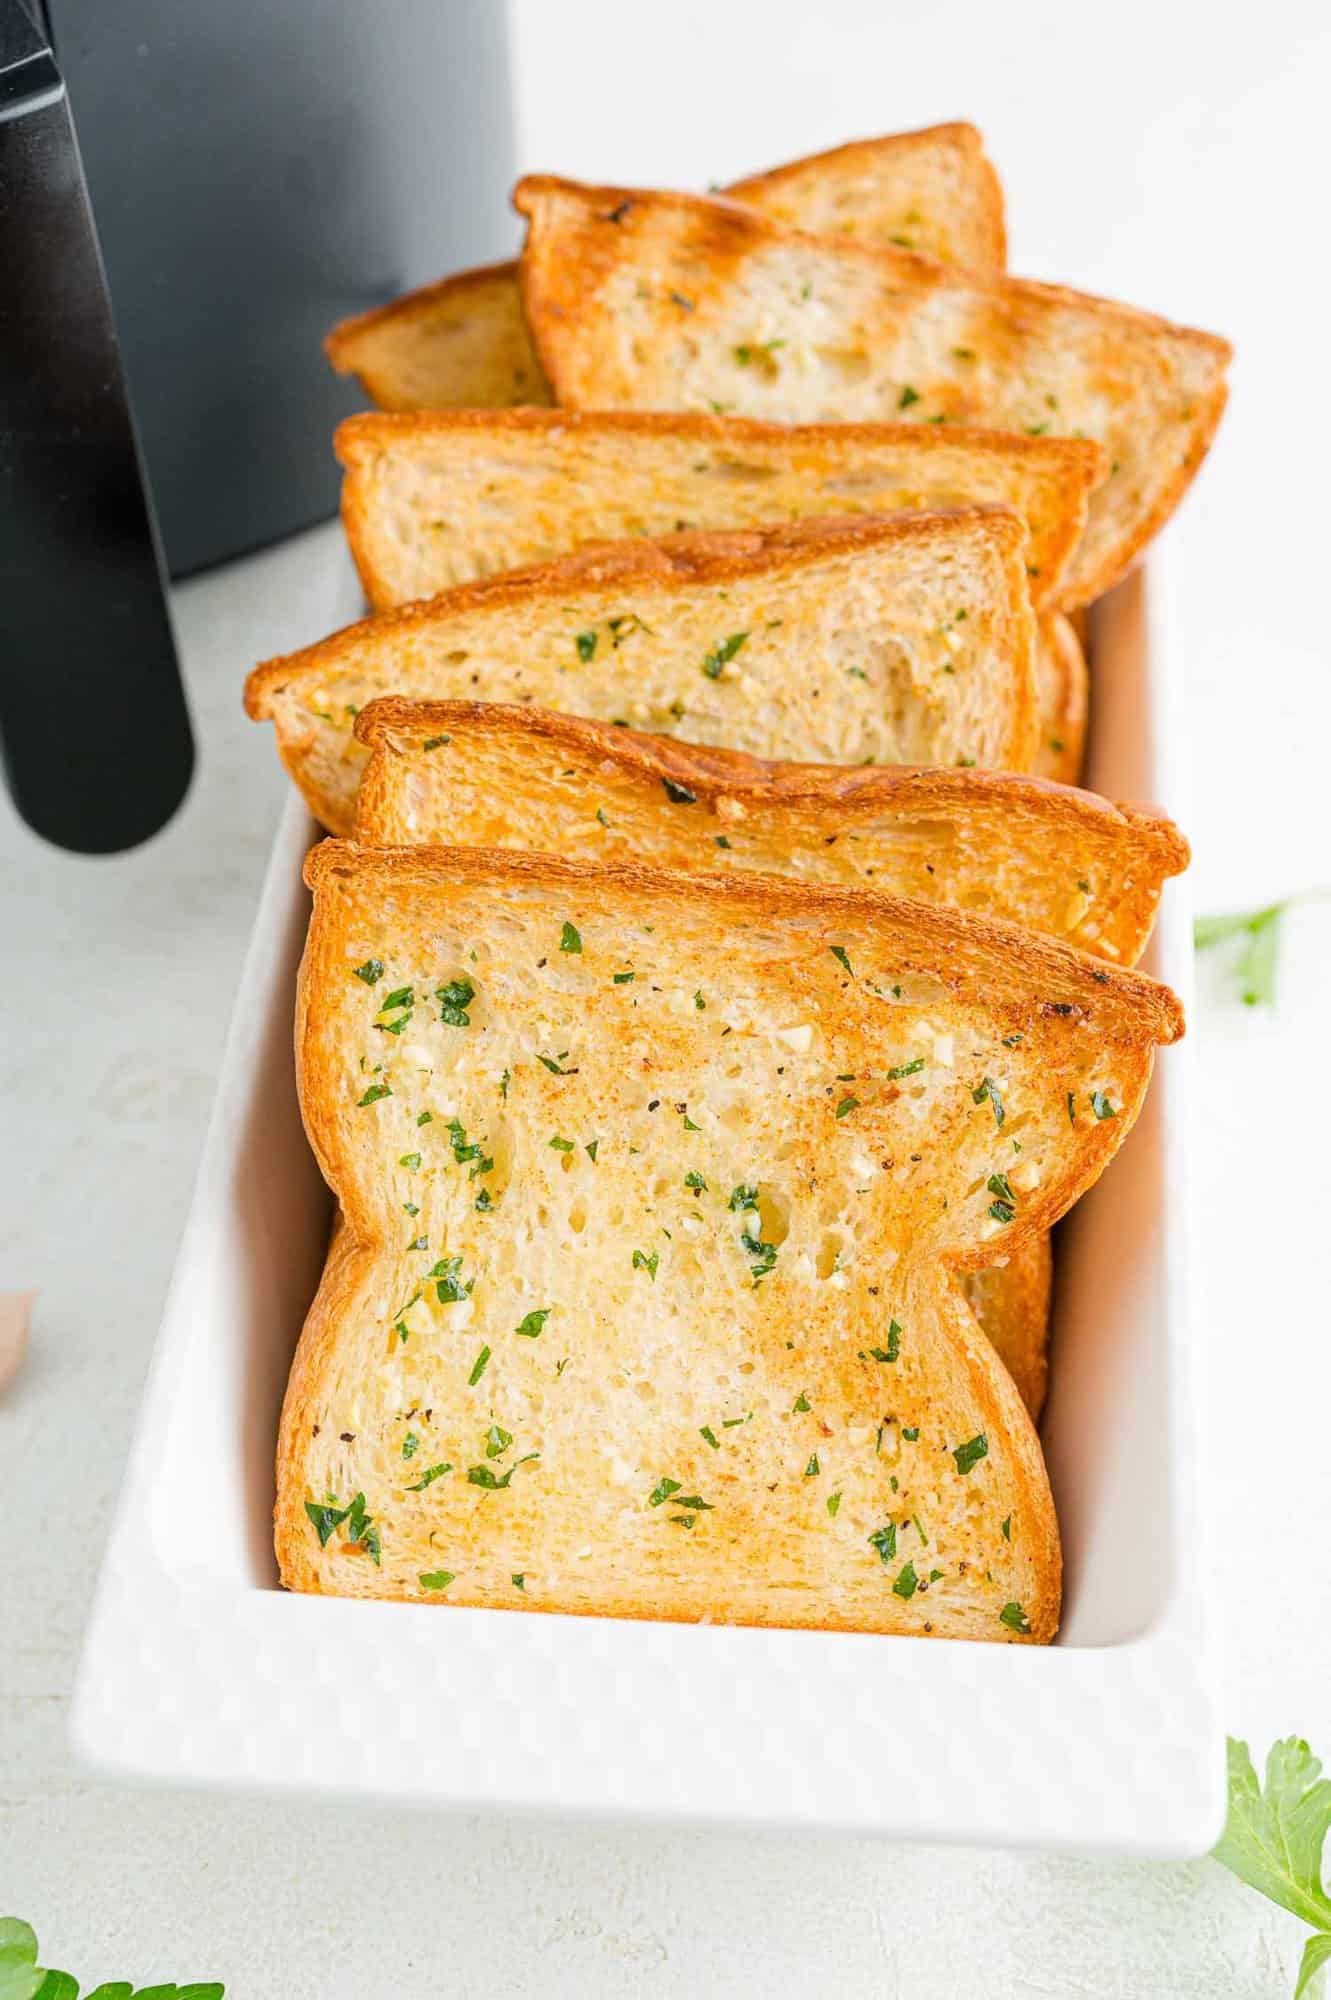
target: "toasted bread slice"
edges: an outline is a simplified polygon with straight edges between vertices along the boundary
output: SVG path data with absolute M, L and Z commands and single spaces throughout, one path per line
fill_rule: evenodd
M 1188 845 L 1167 817 L 1032 780 L 971 771 L 894 771 L 779 765 L 530 708 L 466 702 L 414 703 L 391 699 L 373 702 L 356 720 L 356 737 L 372 752 L 357 800 L 356 838 L 370 846 L 431 844 L 531 848 L 589 861 L 634 860 L 682 869 L 757 870 L 935 900 L 1026 924 L 1120 963 L 1134 963 L 1149 935 L 1163 882 L 1188 864 Z M 1035 1419 L 1041 1413 L 1047 1369 L 1051 1257 L 1041 1238 L 992 1273 L 975 1273 L 966 1288 L 978 1318 Z
M 940 259 L 979 268 L 1002 268 L 1006 253 L 1002 192 L 975 128 L 959 123 L 847 145 L 736 184 L 730 194 L 774 219 L 812 230 L 854 233 L 859 240 L 899 241 Z M 337 325 L 324 341 L 327 354 L 337 372 L 357 375 L 371 399 L 385 410 L 544 404 L 554 400 L 530 339 L 521 305 L 516 262 L 457 273 Z
M 1120 964 L 1134 964 L 1149 937 L 1164 881 L 1188 866 L 1188 844 L 1168 816 L 1032 778 L 974 770 L 853 768 L 776 763 L 532 707 L 484 702 L 376 700 L 357 717 L 355 735 L 371 753 L 358 798 L 354 837 L 375 847 L 448 844 L 466 847 L 536 849 L 587 862 L 639 862 L 681 870 L 780 874 L 933 901 L 1010 920 Z
M 369 850 L 325 841 L 306 862 L 315 905 L 297 1001 L 297 1054 L 306 1131 L 346 1218 L 293 1363 L 279 1442 L 276 1545 L 284 1583 L 306 1591 L 614 1615 L 1047 1642 L 1058 1624 L 1057 1528 L 1039 1445 L 1020 1399 L 952 1279 L 1051 1223 L 1097 1177 L 1137 1115 L 1157 1045 L 1181 1033 L 1181 1009 L 1166 988 L 1012 927 L 918 903 L 780 880 L 582 866 L 541 856 L 453 849 Z
M 700 415 L 523 411 L 354 416 L 339 428 L 335 445 L 344 468 L 343 519 L 367 597 L 376 610 L 415 601 L 481 575 L 551 560 L 590 542 L 691 530 L 759 529 L 802 518 L 987 503 L 1011 505 L 1027 523 L 1031 596 L 1037 609 L 1052 597 L 1085 525 L 1089 495 L 1109 469 L 1102 450 L 1086 440 L 1018 438 L 1005 434 L 899 425 L 778 426 Z
M 523 405 L 547 405 L 554 401 L 526 326 L 514 262 L 505 262 L 456 273 L 340 323 L 324 339 L 325 352 L 337 373 L 357 375 L 370 399 L 383 411 L 460 407 L 486 409 Z
M 546 566 L 468 584 L 421 605 L 370 619 L 306 650 L 256 668 L 245 689 L 249 714 L 275 720 L 281 755 L 317 817 L 336 831 L 349 831 L 364 754 L 351 732 L 357 710 L 380 694 L 532 702 L 768 755 L 846 762 L 972 763 L 999 768 L 1028 768 L 1038 744 L 1032 620 L 1025 574 L 1025 531 L 1017 516 L 1004 508 L 804 523 L 752 534 L 690 535 L 612 545 Z
M 1040 1423 L 1048 1385 L 1053 1259 L 1050 1232 L 1042 1231 L 1020 1243 L 1005 1262 L 963 1275 L 962 1288 L 982 1330 L 1011 1377 L 1033 1422 Z
M 1037 774 L 1065 785 L 1076 785 L 1081 778 L 1088 718 L 1089 676 L 1085 652 L 1072 620 L 1058 613 L 1049 613 L 1040 619 L 1035 656 L 1040 737 L 1033 768 Z
M 530 224 L 520 268 L 526 316 L 558 402 L 573 407 L 702 409 L 794 422 L 895 420 L 978 423 L 1015 431 L 1092 436 L 1111 452 L 1111 477 L 1090 499 L 1087 527 L 1059 590 L 1063 606 L 1084 603 L 1114 582 L 1173 510 L 1204 456 L 1224 407 L 1227 342 L 1100 299 L 1028 281 L 955 270 L 899 248 L 877 248 L 788 232 L 730 201 L 592 186 L 536 175 L 519 182 L 513 199 Z

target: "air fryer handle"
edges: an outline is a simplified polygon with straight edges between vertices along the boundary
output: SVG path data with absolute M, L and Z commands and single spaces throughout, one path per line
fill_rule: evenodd
M 168 821 L 188 789 L 195 755 L 166 604 L 163 568 L 121 368 L 113 316 L 70 112 L 54 55 L 21 0 L 0 0 L 0 749 L 5 777 L 20 814 L 34 830 L 59 846 L 85 853 L 113 853 L 141 842 Z

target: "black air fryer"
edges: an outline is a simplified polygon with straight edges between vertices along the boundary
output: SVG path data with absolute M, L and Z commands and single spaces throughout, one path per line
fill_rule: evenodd
M 514 238 L 507 197 L 514 170 L 504 9 L 492 0 L 233 0 L 225 9 L 189 0 L 0 0 L 0 744 L 9 788 L 27 824 L 58 845 L 89 853 L 115 852 L 148 837 L 170 817 L 188 787 L 194 755 L 162 582 L 283 536 L 334 512 L 338 486 L 329 435 L 359 394 L 327 368 L 320 342 L 331 324 L 450 269 L 502 255 Z

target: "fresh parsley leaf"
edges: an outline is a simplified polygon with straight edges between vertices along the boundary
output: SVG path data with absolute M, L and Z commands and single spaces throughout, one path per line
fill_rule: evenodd
M 1331 1900 L 1322 1881 L 1322 1852 L 1331 1818 L 1331 1779 L 1321 1776 L 1322 1764 L 1303 1739 L 1289 1737 L 1273 1743 L 1267 1755 L 1264 1786 L 1260 1785 L 1246 1743 L 1228 1738 L 1228 1811 L 1225 1829 L 1214 1851 L 1214 1857 L 1244 1882 L 1321 1933 L 1331 1932 Z M 1316 1940 L 1310 1940 L 1296 1993 L 1306 1992 L 1309 1952 Z M 1327 1960 L 1325 1948 L 1313 1960 L 1312 1971 Z
M 1274 1005 L 1281 921 L 1288 910 L 1300 899 L 1295 897 L 1249 912 L 1197 919 L 1194 926 L 1194 945 L 1197 950 L 1205 950 L 1235 938 L 1243 940 L 1235 965 L 1241 997 L 1245 1005 Z
M 534 1338 L 539 1336 L 553 1308 L 530 1310 L 514 1329 L 516 1334 L 523 1337 Z
M 337 1528 L 349 1517 L 350 1506 L 338 1509 L 335 1500 L 323 1505 L 306 1500 L 304 1504 L 307 1515 L 315 1527 L 321 1548 L 325 1547 Z
M 913 1563 L 908 1560 L 894 1581 L 892 1587 L 894 1593 L 905 1600 L 911 1599 L 918 1588 L 918 1579 Z

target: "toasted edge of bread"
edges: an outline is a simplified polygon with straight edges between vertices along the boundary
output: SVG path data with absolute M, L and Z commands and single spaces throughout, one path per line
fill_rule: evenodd
M 975 504 L 1010 504 L 1023 514 L 1031 540 L 1028 564 L 1033 605 L 1038 609 L 1055 598 L 1084 527 L 1090 495 L 1108 476 L 1108 456 L 1090 439 L 1038 438 L 978 428 L 883 424 L 816 424 L 792 426 L 692 412 L 517 410 L 363 413 L 344 420 L 335 434 L 334 448 L 346 472 L 341 500 L 345 530 L 367 597 L 377 610 L 404 602 L 378 552 L 381 536 L 378 473 L 382 462 L 456 440 L 499 455 L 550 439 L 573 438 L 587 455 L 586 478 L 595 479 L 598 443 L 613 451 L 623 439 L 640 440 L 646 450 L 679 442 L 719 452 L 789 454 L 789 471 L 818 480 L 858 453 L 903 450 L 918 460 L 921 482 L 929 482 L 931 460 L 948 465 L 973 452 L 977 479 L 1011 466 L 1013 493 L 1002 497 L 991 491 L 975 497 Z M 1046 492 L 1042 506 L 1023 507 L 1017 490 L 1037 483 Z M 526 494 L 518 484 L 503 502 L 520 518 Z M 611 522 L 596 541 L 640 531 L 634 526 Z M 910 502 L 928 509 L 951 503 L 921 493 Z M 843 511 L 850 517 L 860 510 L 849 493 Z M 717 521 L 712 532 L 723 532 L 735 524 Z
M 899 817 L 902 825 L 935 819 L 973 827 L 986 853 L 991 916 L 1040 930 L 1119 964 L 1134 964 L 1149 936 L 1163 882 L 1188 867 L 1189 843 L 1169 816 L 1150 807 L 1122 804 L 1036 776 L 962 768 L 852 767 L 775 762 L 527 705 L 464 701 L 415 701 L 391 696 L 370 702 L 355 720 L 355 736 L 372 752 L 357 803 L 356 838 L 365 846 L 443 845 L 442 824 L 451 815 L 455 829 L 446 844 L 504 849 L 469 832 L 447 785 L 446 767 L 422 746 L 441 737 L 476 746 L 490 741 L 513 766 L 529 758 L 533 779 L 552 755 L 579 785 L 610 773 L 641 782 L 646 801 L 660 806 L 663 845 L 675 850 L 681 818 L 663 790 L 664 779 L 687 790 L 707 816 L 700 861 L 664 857 L 660 865 L 709 872 L 720 866 L 711 851 L 713 824 L 739 836 L 753 814 L 787 806 L 816 816 L 817 841 L 806 827 L 812 870 L 824 866 L 819 851 L 828 833 L 853 834 L 857 822 Z M 1075 930 L 1096 907 L 1094 896 L 1082 899 L 1068 928 L 1052 930 L 1003 897 L 1005 845 L 1012 854 L 1038 851 L 1051 878 L 1057 865 L 1070 874 L 1081 833 L 1120 843 L 1110 894 L 1116 897 L 1104 933 L 1089 945 L 1076 939 Z M 420 768 L 439 783 L 440 819 L 410 833 L 402 823 L 403 792 L 409 769 L 420 758 Z M 513 808 L 513 848 L 532 846 L 520 780 L 503 797 Z M 931 879 L 929 899 L 948 900 L 933 881 L 947 882 L 945 864 Z M 965 907 L 978 911 L 973 883 Z M 871 887 L 870 893 L 914 893 Z

